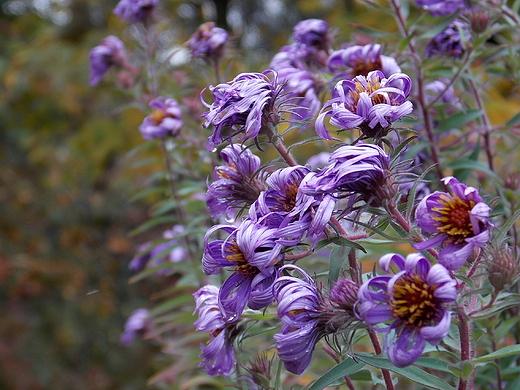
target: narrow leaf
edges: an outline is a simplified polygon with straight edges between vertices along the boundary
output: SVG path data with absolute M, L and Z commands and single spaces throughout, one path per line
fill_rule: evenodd
M 520 344 L 515 344 L 517 345 L 508 346 L 501 348 L 498 350 L 492 353 L 482 356 L 476 358 L 471 361 L 474 363 L 478 363 L 485 362 L 499 358 L 515 355 L 520 355 Z
M 345 360 L 337 365 L 313 383 L 309 390 L 320 390 L 333 383 L 339 379 L 352 374 L 362 369 L 365 365 L 365 363 L 359 362 L 350 358 Z
M 470 110 L 466 113 L 458 113 L 451 116 L 442 121 L 436 126 L 435 131 L 437 133 L 443 133 L 448 131 L 459 127 L 468 122 L 480 117 L 484 114 L 484 110 Z

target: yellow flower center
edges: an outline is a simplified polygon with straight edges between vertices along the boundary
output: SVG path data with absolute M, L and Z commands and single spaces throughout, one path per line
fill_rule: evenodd
M 355 63 L 350 74 L 355 77 L 356 76 L 360 75 L 367 76 L 369 72 L 376 70 L 381 70 L 382 66 L 380 58 L 378 57 L 375 62 L 366 61 L 360 60 Z
M 235 240 L 226 250 L 232 254 L 227 255 L 225 258 L 231 262 L 236 263 L 236 266 L 234 272 L 243 274 L 249 276 L 253 277 L 259 273 L 259 269 L 256 267 L 250 265 Z
M 457 244 L 463 242 L 465 238 L 473 236 L 473 229 L 470 218 L 471 211 L 475 205 L 475 202 L 471 200 L 467 201 L 463 200 L 456 196 L 453 198 L 447 195 L 443 195 L 438 202 L 442 204 L 442 207 L 431 208 L 435 212 L 439 214 L 431 219 L 438 222 L 438 232 L 448 235 L 450 242 Z
M 430 286 L 418 275 L 405 275 L 397 280 L 393 287 L 393 296 L 390 302 L 390 307 L 394 318 L 398 318 L 406 324 L 414 328 L 419 328 L 433 324 L 437 318 L 438 314 L 438 307 L 439 303 L 434 296 L 435 285 Z
M 155 125 L 159 125 L 163 120 L 166 116 L 164 111 L 160 109 L 155 109 L 150 116 L 151 122 Z
M 349 111 L 356 112 L 361 93 L 365 92 L 369 95 L 380 89 L 380 80 L 367 80 L 367 88 L 359 82 L 355 82 L 356 86 L 355 90 L 349 92 L 350 98 L 351 96 L 352 102 L 351 107 L 349 107 Z M 374 105 L 386 103 L 385 97 L 381 94 L 376 94 L 371 97 L 372 103 Z

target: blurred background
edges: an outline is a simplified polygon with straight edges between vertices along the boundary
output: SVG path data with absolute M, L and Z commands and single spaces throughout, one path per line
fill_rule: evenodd
M 111 13 L 118 0 L 11 0 L 0 2 L 0 376 L 0 390 L 144 389 L 149 377 L 170 363 L 152 342 L 137 339 L 130 347 L 120 345 L 119 338 L 129 313 L 145 304 L 147 297 L 168 281 L 156 279 L 130 284 L 128 264 L 135 254 L 135 246 L 145 240 L 128 233 L 148 219 L 150 206 L 146 200 L 131 199 L 145 184 L 149 171 L 136 166 L 134 149 L 143 143 L 137 128 L 146 114 L 128 105 L 132 98 L 106 81 L 93 88 L 88 85 L 89 68 L 88 53 L 104 36 L 124 34 L 126 25 Z M 278 48 L 286 43 L 294 25 L 301 19 L 325 18 L 344 42 L 356 32 L 355 22 L 382 27 L 379 15 L 349 0 L 243 0 L 200 0 L 186 1 L 160 0 L 160 13 L 171 20 L 169 40 L 179 43 L 186 41 L 200 23 L 214 21 L 233 35 L 235 47 L 250 71 L 263 71 Z

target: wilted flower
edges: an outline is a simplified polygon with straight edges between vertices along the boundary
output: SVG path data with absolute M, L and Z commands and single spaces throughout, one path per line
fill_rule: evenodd
M 215 181 L 209 185 L 206 195 L 206 201 L 210 214 L 212 218 L 218 218 L 225 214 L 231 219 L 234 209 L 248 206 L 257 199 L 261 191 L 265 189 L 265 184 L 256 174 L 260 167 L 260 158 L 255 155 L 248 149 L 240 145 L 233 144 L 227 146 L 221 151 L 221 155 L 226 164 L 225 166 L 218 166 L 214 169 L 213 176 Z
M 341 78 L 344 79 L 351 79 L 359 75 L 366 76 L 372 71 L 379 70 L 388 78 L 393 74 L 402 72 L 394 58 L 387 56 L 381 54 L 382 49 L 380 44 L 369 44 L 362 46 L 353 46 L 333 52 L 329 58 L 328 67 L 331 72 L 336 73 L 335 79 Z M 345 68 L 347 70 L 340 71 Z
M 219 273 L 222 268 L 232 268 L 233 272 L 222 285 L 219 295 L 219 302 L 225 315 L 224 320 L 228 322 L 233 322 L 239 317 L 247 304 L 252 309 L 260 309 L 269 305 L 273 299 L 271 287 L 276 275 L 275 265 L 280 261 L 282 245 L 276 243 L 277 235 L 277 229 L 270 228 L 264 218 L 254 222 L 246 218 L 238 228 L 231 225 L 216 225 L 205 234 L 205 250 L 203 256 L 203 270 L 207 275 Z M 209 242 L 210 235 L 217 230 L 222 230 L 230 235 L 224 240 L 217 240 Z
M 302 192 L 312 195 L 321 194 L 329 194 L 335 197 L 341 198 L 355 195 L 355 201 L 362 200 L 373 206 L 380 206 L 387 200 L 394 196 L 396 190 L 393 184 L 393 180 L 390 174 L 390 158 L 382 148 L 372 144 L 359 144 L 350 146 L 342 146 L 330 154 L 329 165 L 308 179 L 302 188 Z
M 398 272 L 394 275 L 377 276 L 367 281 L 361 286 L 358 294 L 359 302 L 356 307 L 359 318 L 374 327 L 375 331 L 384 332 L 384 349 L 389 358 L 396 367 L 403 367 L 408 366 L 417 360 L 423 352 L 427 342 L 437 346 L 448 333 L 451 321 L 451 314 L 447 304 L 455 301 L 457 296 L 456 282 L 445 267 L 440 264 L 431 265 L 427 259 L 419 254 L 410 254 L 405 258 L 398 254 L 389 254 L 382 257 L 379 262 L 383 270 L 389 274 L 392 263 L 398 268 Z
M 169 136 L 177 136 L 183 124 L 181 108 L 175 99 L 159 97 L 150 102 L 150 106 L 155 109 L 152 114 L 146 117 L 140 126 L 139 129 L 144 139 L 150 139 L 163 138 Z
M 230 82 L 208 87 L 213 94 L 213 103 L 210 105 L 203 101 L 203 103 L 209 110 L 201 115 L 207 120 L 202 126 L 206 128 L 213 124 L 215 128 L 206 145 L 207 151 L 212 151 L 219 145 L 226 140 L 230 141 L 234 135 L 242 134 L 240 141 L 257 137 L 264 128 L 270 123 L 277 124 L 280 120 L 275 104 L 275 99 L 278 93 L 276 72 L 266 71 L 262 73 L 242 73 Z M 273 80 L 269 79 L 268 74 L 272 74 Z
M 415 216 L 417 224 L 424 232 L 434 234 L 434 236 L 426 241 L 414 244 L 413 247 L 418 250 L 423 250 L 437 246 L 442 247 L 437 260 L 449 270 L 457 270 L 463 265 L 474 248 L 482 248 L 488 243 L 490 235 L 489 228 L 494 225 L 489 221 L 490 207 L 483 202 L 476 188 L 469 187 L 450 176 L 443 179 L 444 183 L 451 188 L 451 193 L 435 192 L 422 199 L 416 209 Z
M 471 40 L 471 36 L 466 23 L 459 20 L 454 20 L 449 26 L 430 41 L 426 47 L 425 54 L 428 57 L 432 57 L 436 55 L 442 55 L 449 56 L 460 59 L 465 51 L 464 42 L 462 35 L 463 34 L 466 40 Z
M 120 338 L 121 343 L 126 345 L 130 345 L 137 336 L 144 333 L 150 322 L 148 319 L 149 312 L 145 309 L 137 309 L 131 313 L 125 324 L 125 329 Z
M 101 41 L 99 45 L 95 47 L 91 50 L 89 55 L 90 63 L 90 75 L 89 82 L 91 86 L 98 84 L 112 66 L 123 67 L 126 63 L 126 56 L 123 42 L 118 38 L 114 36 L 108 36 Z
M 208 22 L 199 26 L 195 32 L 186 43 L 191 52 L 194 57 L 201 57 L 207 59 L 217 60 L 223 55 L 228 36 L 227 31 L 221 28 L 215 26 L 215 22 Z
M 344 129 L 360 128 L 365 137 L 377 138 L 386 135 L 391 124 L 406 115 L 412 112 L 413 106 L 407 99 L 412 87 L 411 79 L 403 73 L 397 73 L 386 78 L 381 71 L 372 71 L 366 76 L 357 76 L 351 80 L 343 80 L 336 83 L 334 98 L 325 103 L 316 121 L 316 133 L 324 139 L 333 140 L 324 123 L 325 117 L 329 116 L 331 125 Z
M 457 10 L 466 8 L 465 0 L 415 0 L 416 4 L 421 7 L 428 11 L 432 16 L 443 16 L 450 15 L 456 12 Z
M 236 322 L 229 323 L 224 320 L 224 315 L 218 302 L 219 289 L 212 285 L 206 285 L 193 294 L 196 301 L 196 306 L 195 311 L 199 311 L 199 317 L 195 322 L 196 330 L 210 333 L 210 342 L 206 345 L 201 345 L 201 355 L 198 357 L 204 358 L 198 367 L 205 367 L 206 372 L 211 376 L 222 375 L 228 376 L 232 374 L 235 368 L 236 361 L 234 355 L 233 343 L 238 333 L 237 324 Z
M 282 324 L 280 332 L 274 335 L 279 357 L 283 362 L 286 369 L 290 372 L 298 375 L 302 373 L 310 363 L 315 346 L 319 339 L 325 335 L 325 324 L 320 320 L 322 303 L 322 299 L 314 281 L 302 270 L 296 267 L 304 275 L 304 280 L 288 276 L 283 276 L 278 278 L 274 287 L 276 299 L 278 303 L 278 316 L 281 320 Z
M 132 23 L 136 23 L 150 18 L 153 10 L 158 4 L 158 0 L 120 0 L 116 6 L 113 12 L 122 20 L 126 22 Z

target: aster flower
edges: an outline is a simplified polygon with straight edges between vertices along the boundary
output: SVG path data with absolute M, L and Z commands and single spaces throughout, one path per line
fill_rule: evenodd
M 421 7 L 429 12 L 433 16 L 443 16 L 450 15 L 456 12 L 457 10 L 466 8 L 465 1 L 463 0 L 414 0 L 417 6 Z
M 302 188 L 302 192 L 312 195 L 328 194 L 338 198 L 344 198 L 355 194 L 355 201 L 362 200 L 373 206 L 381 206 L 387 200 L 395 196 L 395 190 L 390 172 L 390 159 L 386 152 L 377 145 L 369 144 L 359 144 L 350 146 L 343 146 L 332 152 L 329 159 L 331 163 L 320 171 L 311 175 Z
M 232 218 L 233 210 L 248 206 L 257 199 L 261 191 L 265 189 L 265 185 L 261 179 L 256 174 L 260 167 L 261 160 L 248 149 L 240 145 L 234 144 L 225 147 L 221 152 L 221 156 L 227 165 L 223 166 L 218 166 L 214 169 L 213 176 L 215 181 L 209 185 L 206 195 L 206 201 L 210 214 L 212 218 L 218 218 L 225 214 L 227 217 Z
M 316 19 L 309 19 L 298 22 L 294 29 L 293 39 L 297 43 L 309 47 L 315 48 L 318 50 L 328 50 L 329 45 L 331 38 L 328 31 L 328 24 L 324 20 Z
M 314 281 L 301 269 L 294 267 L 300 271 L 306 279 L 304 280 L 288 276 L 283 276 L 278 278 L 274 287 L 276 299 L 278 303 L 278 316 L 282 322 L 280 332 L 274 335 L 275 342 L 279 357 L 283 362 L 285 367 L 289 372 L 299 375 L 306 369 L 310 362 L 316 344 L 326 333 L 324 323 L 320 320 L 322 299 Z
M 222 285 L 219 295 L 219 301 L 227 322 L 233 322 L 240 316 L 246 305 L 250 308 L 256 310 L 266 307 L 272 302 L 273 298 L 271 287 L 276 275 L 275 265 L 280 261 L 282 245 L 276 243 L 277 235 L 277 230 L 269 227 L 264 218 L 257 221 L 246 219 L 237 228 L 232 225 L 216 225 L 205 234 L 205 250 L 203 256 L 203 270 L 207 275 L 220 273 L 222 268 L 231 268 L 233 272 Z M 218 229 L 230 234 L 225 240 L 209 241 L 209 236 Z
M 140 309 L 134 310 L 128 318 L 125 324 L 124 331 L 121 335 L 120 340 L 121 344 L 130 345 L 137 336 L 143 334 L 146 329 L 149 325 L 148 315 L 149 315 L 148 309 Z
M 167 261 L 172 262 L 180 262 L 186 259 L 187 255 L 187 250 L 179 243 L 179 235 L 184 234 L 185 228 L 181 225 L 176 225 L 171 229 L 163 232 L 163 241 L 155 246 L 150 242 L 145 243 L 137 247 L 137 254 L 129 264 L 129 269 L 135 272 L 140 272 L 150 263 L 150 266 L 155 267 Z M 169 271 L 162 269 L 157 274 L 164 274 Z
M 462 35 L 463 33 L 466 40 L 471 40 L 471 36 L 468 27 L 467 23 L 459 20 L 455 20 L 443 31 L 440 33 L 429 42 L 425 50 L 425 57 L 432 57 L 436 55 L 442 55 L 457 58 L 461 58 L 465 50 Z
M 461 107 L 460 101 L 455 95 L 454 89 L 451 84 L 446 90 L 446 86 L 449 84 L 449 79 L 443 78 L 427 84 L 424 86 L 425 97 L 428 104 L 435 99 L 436 99 L 439 94 L 444 91 L 442 95 L 439 99 L 440 102 L 448 106 L 455 107 Z
M 376 331 L 384 333 L 384 349 L 391 362 L 397 367 L 405 367 L 415 362 L 423 352 L 427 342 L 437 346 L 448 333 L 451 321 L 451 313 L 448 305 L 457 299 L 456 282 L 445 267 L 440 264 L 431 265 L 427 259 L 419 254 L 410 254 L 405 258 L 398 254 L 389 254 L 382 257 L 379 262 L 385 272 L 389 273 L 392 263 L 397 267 L 398 271 L 395 275 L 387 275 L 377 276 L 364 283 L 360 288 L 358 294 L 359 301 L 356 307 L 359 318 L 364 321 Z
M 270 68 L 277 72 L 281 85 L 283 85 L 283 91 L 286 95 L 287 100 L 292 102 L 294 107 L 291 111 L 296 119 L 306 119 L 314 117 L 318 112 L 321 106 L 318 96 L 323 87 L 323 83 L 318 75 L 309 70 L 307 64 L 298 55 L 298 49 L 296 45 L 292 45 L 283 47 L 280 52 L 275 55 L 271 61 Z
M 391 124 L 406 115 L 412 112 L 413 106 L 407 99 L 412 87 L 411 79 L 403 73 L 397 73 L 386 78 L 381 71 L 372 71 L 366 76 L 357 76 L 353 79 L 339 81 L 334 88 L 334 98 L 325 103 L 316 121 L 316 132 L 322 139 L 333 140 L 324 123 L 325 117 L 331 117 L 330 121 L 331 125 L 344 129 L 360 128 L 365 137 L 377 138 L 386 135 Z
M 329 58 L 328 65 L 329 70 L 336 74 L 335 79 L 351 79 L 358 75 L 367 76 L 371 71 L 380 70 L 387 78 L 396 73 L 401 73 L 401 70 L 394 58 L 387 56 L 381 54 L 382 49 L 380 44 L 369 44 L 362 46 L 357 45 L 333 52 Z M 340 73 L 337 73 L 343 68 L 348 68 Z
M 169 136 L 177 136 L 183 124 L 181 108 L 175 99 L 159 97 L 150 102 L 150 106 L 155 109 L 152 114 L 146 117 L 140 126 L 139 129 L 144 139 L 150 139 L 163 138 Z
M 423 242 L 414 244 L 413 247 L 418 250 L 424 250 L 437 246 L 441 246 L 438 261 L 448 269 L 453 271 L 458 269 L 463 265 L 474 248 L 482 248 L 488 243 L 490 235 L 489 230 L 493 225 L 489 220 L 490 207 L 483 202 L 476 188 L 469 187 L 450 176 L 443 179 L 444 184 L 450 187 L 451 193 L 435 192 L 422 199 L 415 212 L 416 223 L 424 232 L 434 234 L 431 238 Z
M 206 147 L 208 151 L 212 151 L 219 145 L 226 140 L 230 141 L 234 135 L 243 134 L 239 141 L 257 137 L 269 122 L 275 124 L 279 123 L 279 116 L 275 107 L 275 98 L 277 94 L 277 76 L 275 72 L 269 70 L 262 73 L 242 73 L 230 82 L 208 87 L 213 95 L 213 104 L 203 103 L 209 110 L 201 115 L 206 119 L 203 127 L 215 126 L 213 135 L 209 137 Z M 269 73 L 273 76 L 272 80 L 268 77 Z
M 210 375 L 214 376 L 221 375 L 230 376 L 234 371 L 236 363 L 234 352 L 233 343 L 238 333 L 237 324 L 236 322 L 229 323 L 224 320 L 224 315 L 218 302 L 219 289 L 212 285 L 206 285 L 193 294 L 195 298 L 196 304 L 195 312 L 199 311 L 199 317 L 195 322 L 196 330 L 210 333 L 210 342 L 206 345 L 201 345 L 201 355 L 198 357 L 204 358 L 198 367 L 205 367 L 206 372 Z
M 118 38 L 114 36 L 108 36 L 101 41 L 99 45 L 95 47 L 91 50 L 89 55 L 90 63 L 90 74 L 89 83 L 93 86 L 98 84 L 111 67 L 123 67 L 126 63 L 126 56 L 123 42 Z
M 190 49 L 192 56 L 207 59 L 217 60 L 223 55 L 228 36 L 227 31 L 221 28 L 215 26 L 215 22 L 208 22 L 199 26 L 195 32 L 186 43 L 186 46 Z
M 151 17 L 152 11 L 158 5 L 158 0 L 120 0 L 116 6 L 113 12 L 123 21 L 131 23 L 135 23 L 143 21 Z

